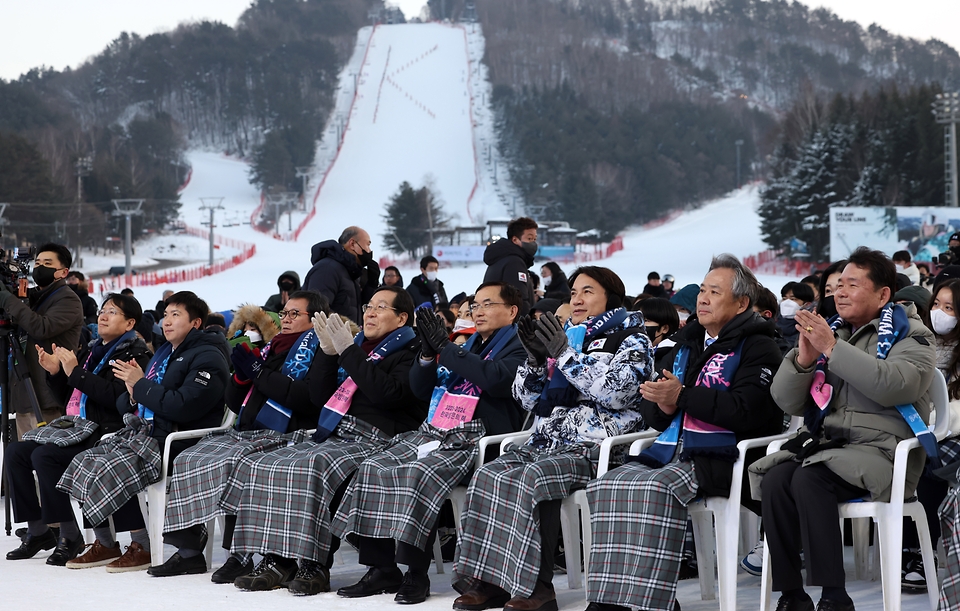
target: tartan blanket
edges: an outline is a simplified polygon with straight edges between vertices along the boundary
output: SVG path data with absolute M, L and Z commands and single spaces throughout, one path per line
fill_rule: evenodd
M 587 601 L 612 604 L 647 610 L 673 611 L 687 527 L 687 505 L 696 498 L 698 488 L 693 462 L 673 462 L 655 470 L 637 463 L 631 463 L 615 469 L 587 485 L 587 494 L 591 509 L 592 545 L 587 582 Z
M 246 457 L 239 462 L 230 477 L 220 502 L 222 511 L 237 516 L 232 551 L 236 553 L 273 553 L 287 558 L 325 562 L 332 543 L 329 507 L 338 488 L 351 477 L 363 461 L 382 449 L 389 439 L 374 426 L 346 414 L 328 439 L 320 443 L 309 440 L 297 445 Z
M 479 439 L 486 433 L 482 421 L 476 420 L 448 430 L 440 429 L 424 422 L 418 430 L 395 436 L 382 451 L 364 461 L 349 486 L 331 525 L 331 532 L 342 538 L 352 533 L 374 538 L 390 538 L 424 549 L 430 532 L 438 517 L 443 503 L 452 488 L 457 485 L 471 472 L 476 461 Z M 434 441 L 440 442 L 440 446 L 425 457 L 418 459 L 418 446 Z
M 544 501 L 564 499 L 573 491 L 584 487 L 596 473 L 596 462 L 599 456 L 599 446 L 589 443 L 577 443 L 557 448 L 540 450 L 531 446 L 516 447 L 476 471 L 467 492 L 462 519 L 462 536 L 455 563 L 455 572 L 458 579 L 476 579 L 497 585 L 514 596 L 527 597 L 532 594 L 539 570 L 541 549 L 538 504 Z
M 238 463 L 245 457 L 300 443 L 307 437 L 305 431 L 299 430 L 286 434 L 281 434 L 269 429 L 245 431 L 232 430 L 209 434 L 194 446 L 178 455 L 173 464 L 173 473 L 169 487 L 169 497 L 165 514 L 164 532 L 170 532 L 185 529 L 198 524 L 203 524 L 222 513 L 218 505 L 229 477 Z
M 82 418 L 78 416 L 66 415 L 55 419 L 45 426 L 30 430 L 22 436 L 22 441 L 33 441 L 41 445 L 49 443 L 62 447 L 69 447 L 79 444 L 91 436 L 99 426 L 96 422 Z
M 960 517 L 960 488 L 953 486 L 950 490 L 938 509 L 942 531 L 941 538 L 946 558 L 946 575 L 941 586 L 941 596 L 938 611 L 960 611 L 960 526 L 957 521 Z
M 162 460 L 159 442 L 150 435 L 151 426 L 148 422 L 132 414 L 125 414 L 124 419 L 125 427 L 114 435 L 100 441 L 98 445 L 75 456 L 57 485 L 57 489 L 72 496 L 80 503 L 84 515 L 91 525 L 99 525 L 139 492 L 160 479 Z

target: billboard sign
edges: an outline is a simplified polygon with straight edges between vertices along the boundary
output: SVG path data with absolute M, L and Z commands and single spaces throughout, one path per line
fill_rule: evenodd
M 906 250 L 910 252 L 914 260 L 924 262 L 935 261 L 939 253 L 946 251 L 950 235 L 960 229 L 960 208 L 900 207 L 835 207 L 830 210 L 830 258 L 834 261 L 848 257 L 851 252 L 859 246 L 867 246 L 890 255 L 899 250 Z

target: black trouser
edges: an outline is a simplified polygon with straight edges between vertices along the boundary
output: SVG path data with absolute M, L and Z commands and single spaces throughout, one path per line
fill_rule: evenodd
M 937 542 L 941 535 L 941 527 L 938 512 L 939 506 L 948 493 L 949 485 L 946 481 L 924 472 L 918 483 L 916 492 L 918 500 L 921 504 L 927 519 L 932 543 L 936 549 Z M 912 519 L 904 517 L 903 549 L 919 549 L 920 545 L 916 526 Z
M 366 566 L 377 567 L 391 567 L 397 564 L 405 564 L 411 572 L 424 574 L 428 572 L 432 557 L 432 552 L 437 533 L 437 528 L 435 524 L 430 533 L 424 550 L 415 546 L 404 542 L 395 543 L 393 539 L 356 536 L 359 549 L 359 563 Z
M 548 583 L 552 583 L 554 571 L 556 551 L 561 529 L 561 508 L 562 500 L 542 501 L 538 506 L 540 522 L 541 552 L 541 563 L 538 580 Z M 579 546 L 579 533 L 576 539 Z M 569 563 L 569 555 L 566 559 Z
M 40 520 L 45 523 L 72 522 L 75 518 L 69 495 L 58 490 L 56 485 L 75 456 L 87 449 L 86 443 L 63 448 L 54 444 L 41 444 L 31 441 L 11 442 L 7 448 L 4 459 L 11 489 L 11 500 L 16 521 L 21 522 Z M 140 529 L 145 527 L 138 500 L 134 497 L 113 514 L 114 527 L 117 532 Z M 37 474 L 35 484 L 33 471 Z M 39 487 L 39 500 L 36 492 Z
M 762 485 L 763 522 L 765 526 L 766 544 L 770 552 L 773 581 L 773 590 L 781 592 L 803 588 L 800 554 L 802 548 L 805 555 L 808 586 L 844 587 L 842 534 L 839 527 L 839 503 L 863 497 L 869 493 L 865 490 L 849 484 L 822 464 L 814 464 L 801 468 L 800 463 L 789 461 L 773 467 L 763 478 Z

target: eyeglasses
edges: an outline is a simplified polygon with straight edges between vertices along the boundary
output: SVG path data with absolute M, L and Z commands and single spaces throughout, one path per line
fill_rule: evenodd
M 297 317 L 301 315 L 301 312 L 298 310 L 284 310 L 278 313 L 281 320 L 289 316 L 291 321 L 296 320 Z
M 112 317 L 123 314 L 122 312 L 117 310 L 118 309 L 111 308 L 107 309 L 102 309 L 97 313 L 98 317 L 105 315 Z
M 397 309 L 383 304 L 374 305 L 370 304 L 364 304 L 362 307 L 362 312 L 365 313 L 369 310 L 371 310 L 377 315 L 384 313 L 388 310 L 392 310 L 397 311 Z
M 471 313 L 475 313 L 481 311 L 485 311 L 496 305 L 507 305 L 503 302 L 487 302 L 480 304 L 473 304 L 470 308 Z

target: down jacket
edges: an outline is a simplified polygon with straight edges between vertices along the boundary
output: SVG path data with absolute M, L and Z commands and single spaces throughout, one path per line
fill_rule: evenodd
M 704 348 L 705 328 L 693 318 L 674 337 L 677 344 L 662 362 L 669 371 L 681 346 L 686 346 L 690 351 L 684 376 L 684 389 L 680 396 L 678 407 L 697 419 L 723 427 L 736 435 L 737 441 L 779 433 L 783 428 L 783 414 L 771 397 L 770 386 L 781 359 L 781 353 L 774 339 L 774 324 L 749 309 L 735 317 L 722 328 L 715 342 L 709 347 Z M 696 454 L 693 459 L 699 490 L 703 496 L 727 496 L 732 482 L 732 461 Z M 741 349 L 739 364 L 728 389 L 723 391 L 695 385 L 699 374 L 712 356 L 719 353 L 730 353 Z M 647 424 L 661 432 L 668 427 L 674 416 L 663 413 L 657 404 L 641 399 L 640 410 Z M 755 453 L 758 458 L 763 455 L 763 449 L 757 449 Z M 751 510 L 759 510 L 758 505 L 750 505 Z
M 556 361 L 556 368 L 562 371 L 572 387 L 580 393 L 575 405 L 555 407 L 549 416 L 538 418 L 528 444 L 554 447 L 586 441 L 598 443 L 607 437 L 628 433 L 645 427 L 639 409 L 640 396 L 639 385 L 650 377 L 654 367 L 653 348 L 644 330 L 643 315 L 639 312 L 629 312 L 624 323 L 593 339 L 580 354 L 569 347 Z M 534 366 L 525 361 L 518 369 L 513 385 L 513 394 L 525 410 L 532 412 L 536 407 L 548 379 L 546 366 Z M 601 340 L 629 330 L 614 352 L 610 352 L 611 346 Z
M 912 404 L 925 422 L 929 420 L 931 405 L 928 389 L 936 372 L 936 359 L 932 333 L 921 321 L 913 304 L 904 305 L 910 320 L 909 333 L 892 347 L 886 359 L 876 358 L 879 316 L 855 331 L 843 326 L 836 333 L 838 341 L 827 364 L 826 381 L 833 386 L 833 396 L 821 429 L 821 439 L 846 440 L 845 446 L 820 451 L 805 459 L 803 465 L 822 463 L 846 481 L 869 491 L 873 501 L 889 502 L 895 449 L 899 441 L 913 437 L 913 433 L 894 405 Z M 808 407 L 814 405 L 810 391 L 815 367 L 803 368 L 797 363 L 798 349 L 793 349 L 785 356 L 771 387 L 772 395 L 782 409 L 790 415 L 801 416 Z M 791 452 L 781 451 L 758 460 L 749 467 L 753 498 L 759 499 L 762 475 L 775 465 L 793 458 Z M 926 455 L 921 451 L 914 451 L 909 458 L 905 490 L 908 497 L 913 495 L 923 469 Z

